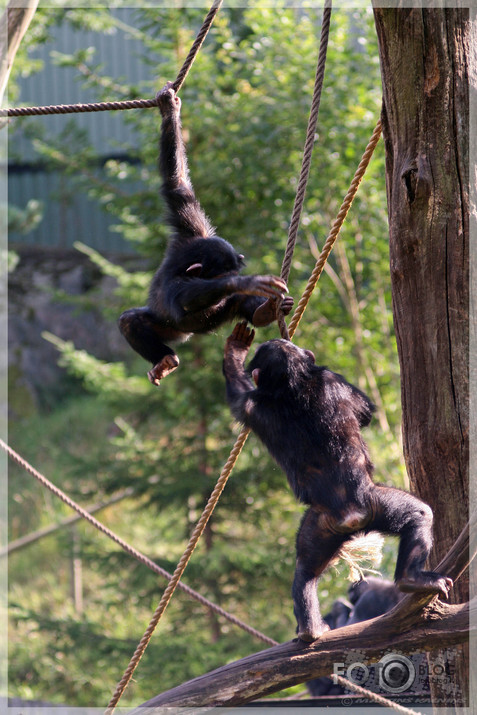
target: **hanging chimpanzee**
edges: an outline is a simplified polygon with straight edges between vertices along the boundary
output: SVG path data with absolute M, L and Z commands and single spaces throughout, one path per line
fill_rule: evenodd
M 151 283 L 147 307 L 126 310 L 119 318 L 120 331 L 135 350 L 154 365 L 148 376 L 152 383 L 158 385 L 161 379 L 178 367 L 179 359 L 172 349 L 164 343 L 185 341 L 192 333 L 205 333 L 234 318 L 241 317 L 258 326 L 267 325 L 274 320 L 276 313 L 276 301 L 281 300 L 284 313 L 289 313 L 293 304 L 293 298 L 282 296 L 287 290 L 285 282 L 274 276 L 239 276 L 244 260 L 227 241 L 217 236 L 195 196 L 189 176 L 180 123 L 180 101 L 169 81 L 158 95 L 157 100 L 162 116 L 162 127 L 159 164 L 163 180 L 162 192 L 169 211 L 169 222 L 174 230 L 164 258 Z
M 316 587 L 318 578 L 346 541 L 357 532 L 377 531 L 401 536 L 395 575 L 396 584 L 402 591 L 425 591 L 447 595 L 453 580 L 438 573 L 422 570 L 432 545 L 432 510 L 426 503 L 402 490 L 377 484 L 372 481 L 373 467 L 359 429 L 369 424 L 374 407 L 365 394 L 325 367 L 316 366 L 313 353 L 284 340 L 270 340 L 259 347 L 246 372 L 243 365 L 255 332 L 240 322 L 226 342 L 224 365 L 228 400 L 235 417 L 255 432 L 284 471 L 297 498 L 310 507 L 305 513 L 297 537 L 296 545 L 297 555 L 295 576 L 292 590 L 298 637 L 305 641 L 313 641 L 328 628 L 320 613 Z M 254 389 L 249 374 L 257 385 Z

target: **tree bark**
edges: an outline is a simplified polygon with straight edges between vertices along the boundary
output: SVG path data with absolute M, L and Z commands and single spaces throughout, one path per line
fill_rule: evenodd
M 469 87 L 470 35 L 474 31 L 467 9 L 381 9 L 375 9 L 383 85 L 383 132 L 386 154 L 386 173 L 390 242 L 390 258 L 394 319 L 401 370 L 404 454 L 412 490 L 432 506 L 434 513 L 434 560 L 446 552 L 468 517 L 469 397 L 468 362 L 469 321 L 469 152 Z M 468 660 L 464 648 L 459 657 L 454 692 L 432 692 L 435 704 L 468 705 Z M 453 591 L 452 600 L 457 603 L 468 599 L 468 578 L 461 580 Z

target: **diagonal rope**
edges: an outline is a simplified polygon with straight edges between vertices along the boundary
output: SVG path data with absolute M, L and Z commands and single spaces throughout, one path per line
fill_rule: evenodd
M 111 699 L 106 712 L 110 715 L 114 710 L 133 674 L 147 646 L 156 626 L 170 601 L 191 556 L 217 503 L 246 440 L 250 430 L 244 428 L 238 438 L 208 502 L 173 575 L 154 614 L 152 619 Z M 324 65 L 319 59 L 312 108 L 308 129 L 298 195 L 296 199 L 291 225 L 292 237 L 289 241 L 282 271 L 288 276 L 299 220 L 301 213 L 308 178 L 321 89 L 318 84 L 319 76 L 324 73 Z M 135 102 L 139 102 L 141 107 L 155 106 L 156 100 L 136 100 L 132 102 L 121 103 L 96 103 L 96 105 L 62 105 L 61 107 L 35 108 L 15 110 L 0 110 L 0 116 L 20 116 L 30 113 L 37 114 L 62 113 L 69 111 L 101 111 L 105 109 L 133 108 Z M 290 328 L 296 329 L 346 215 L 348 211 L 366 167 L 366 163 L 342 217 L 339 216 L 332 229 L 340 221 L 339 228 L 328 239 L 322 252 L 323 260 L 318 271 L 319 259 L 306 290 L 294 314 Z M 200 48 L 218 10 L 223 0 L 215 0 L 207 16 L 191 50 L 173 85 L 176 92 L 181 87 Z M 322 41 L 320 45 L 320 57 L 326 54 L 330 7 L 327 1 L 324 12 L 322 31 Z M 288 332 L 283 318 L 284 332 Z M 325 24 L 325 13 L 328 19 Z M 307 143 L 311 144 L 309 151 Z
M 186 59 L 183 64 L 172 87 L 178 93 L 185 79 L 188 74 L 193 63 L 214 20 L 224 0 L 214 0 L 214 1 L 199 31 Z
M 143 99 L 107 102 L 85 103 L 31 107 L 0 109 L 0 117 L 12 117 L 42 115 L 76 113 L 137 109 L 157 107 L 157 99 Z M 172 87 L 178 92 L 188 74 L 218 11 L 224 0 L 214 0 L 212 5 L 177 76 Z
M 175 578 L 166 571 L 118 537 L 100 522 L 95 519 L 92 515 L 77 504 L 38 471 L 0 438 L 0 447 L 20 466 L 37 479 L 40 483 L 51 491 L 83 518 L 119 545 L 128 553 L 157 573 L 171 580 Z M 182 583 L 178 581 L 177 586 L 206 606 L 248 632 L 273 646 L 280 644 L 275 640 L 268 637 L 244 623 Z M 342 686 L 353 690 L 379 703 L 390 707 L 407 715 L 423 715 L 384 698 L 349 681 L 337 675 L 333 675 Z M 236 460 L 232 455 L 225 466 L 223 472 L 227 470 L 230 472 Z M 245 442 L 247 434 L 242 437 L 242 447 Z M 215 496 L 218 499 L 222 490 Z M 211 502 L 217 487 L 209 501 Z M 196 530 L 200 527 L 198 523 Z M 243 433 L 248 431 L 243 429 Z M 176 572 L 181 564 L 180 562 Z
M 172 575 L 149 558 L 122 539 L 83 508 L 74 501 L 36 469 L 0 438 L 0 446 L 8 455 L 14 461 L 37 480 L 43 486 L 49 490 L 69 507 L 79 515 L 70 519 L 82 518 L 89 523 L 119 546 L 128 554 L 157 574 L 162 576 L 170 581 L 173 577 Z M 264 642 L 274 645 L 275 641 L 242 621 L 180 581 L 177 586 L 184 592 L 206 607 Z M 111 503 L 100 505 L 105 507 Z M 0 556 L 4 556 L 1 551 Z
M 32 466 L 0 438 L 0 446 L 8 455 L 12 459 L 64 502 L 86 520 L 124 549 L 128 553 L 153 570 L 171 580 L 173 577 L 166 571 L 118 537 L 100 522 L 71 499 Z M 248 632 L 273 646 L 278 645 L 277 641 L 264 635 L 241 621 L 182 583 L 178 582 L 178 587 L 206 606 Z M 406 709 L 356 685 L 339 676 L 334 676 L 343 682 L 339 683 L 345 687 L 351 688 L 362 694 L 374 699 L 381 704 L 386 704 L 403 713 L 414 714 L 414 711 Z M 232 467 L 228 466 L 230 471 Z
M 215 487 L 190 539 L 189 543 L 181 558 L 170 582 L 166 589 L 154 614 L 134 654 L 105 711 L 105 715 L 111 715 L 129 682 L 142 656 L 159 621 L 168 605 L 192 554 L 216 505 L 246 440 L 250 430 L 245 428 L 241 432 L 222 471 Z
M 325 70 L 331 15 L 331 0 L 326 0 L 323 16 L 319 52 L 312 103 L 309 117 L 300 175 L 288 233 L 288 239 L 280 276 L 287 283 L 288 281 L 294 250 L 296 243 L 299 225 L 310 171 L 313 148 L 314 144 Z M 282 338 L 289 339 L 288 331 L 283 312 L 277 303 L 277 321 Z

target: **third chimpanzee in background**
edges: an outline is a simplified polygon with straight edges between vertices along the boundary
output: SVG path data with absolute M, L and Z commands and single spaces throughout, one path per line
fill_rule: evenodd
M 169 82 L 156 97 L 162 116 L 162 127 L 159 164 L 163 180 L 162 192 L 168 207 L 170 224 L 173 231 L 165 256 L 152 281 L 147 306 L 128 310 L 121 315 L 119 322 L 121 332 L 135 350 L 154 366 L 147 376 L 153 384 L 159 385 L 161 379 L 178 367 L 179 359 L 167 343 L 184 341 L 194 333 L 205 333 L 234 318 L 241 317 L 258 326 L 267 325 L 275 319 L 277 300 L 281 300 L 284 313 L 289 313 L 294 299 L 282 296 L 287 290 L 285 282 L 274 276 L 239 276 L 245 259 L 225 240 L 217 236 L 195 196 L 189 175 L 180 122 L 180 101 Z
M 389 697 L 389 693 L 400 693 L 406 697 L 411 696 L 416 698 L 418 702 L 427 701 L 429 697 L 429 684 L 427 660 L 425 654 L 415 654 L 407 656 L 403 661 L 402 656 L 394 654 L 397 662 L 390 661 L 384 669 L 378 665 L 370 665 L 365 669 L 355 667 L 352 671 L 352 679 L 358 684 L 373 692 Z M 348 600 L 340 598 L 333 603 L 330 612 L 322 618 L 331 630 L 358 623 L 380 616 L 395 607 L 404 596 L 394 583 L 382 578 L 370 576 L 351 585 L 348 590 Z M 317 677 L 305 683 L 312 697 L 343 695 L 352 692 L 333 682 L 331 677 Z
M 224 364 L 228 401 L 235 417 L 255 432 L 284 471 L 297 498 L 310 507 L 305 513 L 296 540 L 296 568 L 292 590 L 298 637 L 305 641 L 314 641 L 328 628 L 320 613 L 317 592 L 317 579 L 353 534 L 374 531 L 401 536 L 394 578 L 397 585 L 403 591 L 425 591 L 447 595 L 453 583 L 449 577 L 422 569 L 432 546 L 432 511 L 428 505 L 405 491 L 372 482 L 373 466 L 359 428 L 369 425 L 374 407 L 367 396 L 339 375 L 316 365 L 313 353 L 284 340 L 270 340 L 259 347 L 246 372 L 243 366 L 255 332 L 240 322 L 226 342 Z

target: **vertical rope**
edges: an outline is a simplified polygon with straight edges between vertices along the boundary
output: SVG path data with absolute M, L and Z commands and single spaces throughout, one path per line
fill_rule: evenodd
M 331 16 L 331 2 L 327 2 L 323 15 L 318 62 L 317 66 L 313 96 L 308 123 L 300 175 L 288 235 L 288 241 L 282 265 L 280 277 L 286 282 L 288 281 L 294 249 L 296 242 L 300 219 L 310 171 L 312 154 L 315 140 L 316 129 L 324 77 L 327 50 Z
M 296 243 L 299 225 L 308 181 L 310 172 L 311 162 L 324 78 L 331 16 L 331 0 L 326 0 L 323 15 L 318 60 L 312 101 L 308 123 L 299 180 L 289 227 L 287 245 L 282 264 L 280 277 L 287 283 L 289 277 L 294 250 Z M 288 331 L 283 312 L 277 304 L 277 317 L 278 325 L 282 338 L 289 339 Z
M 131 678 L 133 673 L 143 654 L 155 629 L 167 606 L 183 573 L 210 516 L 216 505 L 250 430 L 243 429 L 236 442 L 214 490 L 183 555 L 143 637 L 140 642 L 106 710 L 106 715 L 111 715 L 115 707 Z M 298 188 L 290 226 L 288 243 L 282 267 L 282 276 L 286 282 L 289 274 L 294 247 L 309 174 L 323 81 L 331 13 L 331 0 L 326 0 L 322 26 L 319 55 L 312 103 Z M 179 90 L 197 52 L 223 0 L 216 0 L 213 5 L 173 86 L 176 92 Z M 282 314 L 280 310 L 282 320 L 277 316 L 285 335 L 289 335 Z

